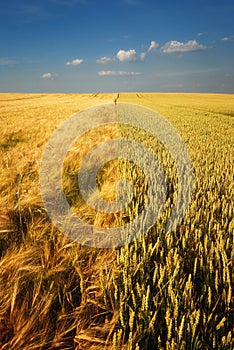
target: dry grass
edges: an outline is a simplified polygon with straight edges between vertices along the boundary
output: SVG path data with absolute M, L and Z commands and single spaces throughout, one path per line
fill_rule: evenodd
M 148 350 L 159 349 L 208 349 L 232 350 L 233 346 L 232 331 L 232 288 L 233 236 L 234 223 L 233 214 L 233 136 L 234 95 L 123 93 L 118 101 L 135 103 L 151 108 L 165 116 L 176 128 L 185 142 L 193 162 L 196 177 L 193 197 L 183 222 L 176 230 L 170 233 L 165 232 L 165 223 L 170 213 L 170 200 L 175 200 L 172 193 L 161 217 L 147 235 L 127 246 L 111 250 L 88 248 L 69 240 L 52 225 L 42 204 L 40 194 L 38 174 L 43 148 L 54 129 L 66 118 L 76 112 L 96 104 L 114 101 L 115 94 L 77 95 L 42 95 L 0 94 L 1 119 L 2 131 L 0 143 L 0 350 L 31 349 L 144 349 Z M 83 149 L 78 144 L 68 154 L 64 163 L 64 186 L 67 197 L 79 215 L 98 226 L 115 226 L 117 222 L 131 220 L 133 214 L 137 215 L 135 208 L 140 203 L 137 197 L 144 187 L 144 179 L 141 171 L 132 165 L 111 163 L 102 170 L 99 181 L 103 197 L 109 200 L 113 196 L 115 179 L 123 173 L 132 180 L 138 190 L 130 211 L 119 216 L 105 216 L 89 209 L 79 198 L 74 182 L 82 156 L 104 137 L 104 133 L 96 134 L 91 132 L 81 142 Z M 168 188 L 176 190 L 175 168 L 167 152 L 149 138 L 131 129 L 107 128 L 108 139 L 124 134 L 144 144 L 156 153 L 173 186 Z

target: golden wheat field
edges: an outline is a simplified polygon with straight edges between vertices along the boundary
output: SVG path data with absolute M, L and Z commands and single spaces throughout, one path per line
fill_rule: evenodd
M 191 158 L 195 177 L 192 197 L 185 215 L 180 224 L 172 232 L 167 232 L 165 224 L 170 214 L 170 206 L 176 203 L 177 182 L 176 168 L 168 151 L 148 135 L 132 128 L 107 127 L 100 132 L 90 131 L 75 143 L 67 155 L 63 165 L 63 187 L 69 202 L 79 216 L 96 226 L 109 227 L 124 223 L 137 216 L 144 203 L 145 177 L 141 169 L 130 162 L 109 162 L 98 175 L 98 181 L 103 198 L 110 201 L 115 195 L 115 181 L 120 175 L 129 178 L 135 187 L 133 202 L 126 212 L 116 215 L 97 213 L 83 202 L 76 185 L 76 179 L 80 161 L 87 151 L 106 138 L 112 139 L 120 135 L 141 143 L 155 153 L 167 176 L 169 193 L 163 212 L 153 227 L 146 233 L 125 246 L 111 249 L 88 247 L 72 240 L 57 229 L 50 220 L 42 201 L 39 183 L 39 169 L 44 148 L 53 131 L 68 117 L 91 106 L 114 101 L 116 94 L 9 94 L 0 94 L 0 114 L 1 128 L 0 151 L 0 350 L 90 349 L 159 350 L 232 350 L 234 346 L 233 327 L 232 273 L 234 220 L 233 216 L 234 180 L 234 131 L 233 127 L 234 107 L 234 95 L 166 93 L 120 93 L 117 104 L 124 102 L 136 104 L 149 108 L 161 114 L 173 125 L 183 140 Z

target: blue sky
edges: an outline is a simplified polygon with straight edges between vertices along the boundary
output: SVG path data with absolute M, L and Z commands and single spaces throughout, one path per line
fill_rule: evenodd
M 190 0 L 175 1 L 169 0 L 55 0 L 10 0 L 1 2 L 0 21 L 0 92 L 73 92 L 77 93 L 94 92 L 138 91 L 177 91 L 234 93 L 234 26 L 233 22 L 234 4 L 233 0 Z

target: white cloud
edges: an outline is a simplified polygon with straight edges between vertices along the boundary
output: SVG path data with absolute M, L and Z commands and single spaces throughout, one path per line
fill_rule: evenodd
M 82 59 L 77 59 L 79 58 L 75 59 L 71 61 L 66 62 L 65 65 L 68 65 L 77 66 L 83 63 L 85 61 Z
M 116 56 L 119 60 L 119 61 L 124 62 L 129 62 L 136 61 L 136 53 L 135 49 L 131 49 L 126 51 L 124 50 L 119 50 Z
M 109 63 L 113 61 L 113 59 L 109 57 L 104 56 L 102 57 L 101 58 L 96 60 L 97 63 L 104 64 Z
M 147 53 L 142 52 L 139 56 L 140 61 L 144 61 L 146 54 Z
M 151 41 L 151 43 L 148 49 L 148 52 L 150 52 L 156 48 L 158 47 L 158 43 L 155 41 Z
M 119 61 L 122 62 L 128 62 L 143 61 L 145 60 L 146 54 L 155 49 L 159 45 L 155 42 L 157 41 L 151 41 L 150 45 L 146 52 L 142 52 L 139 54 L 138 55 L 135 49 L 125 50 L 119 50 L 116 56 Z
M 15 60 L 4 58 L 0 58 L 0 66 L 14 65 L 20 63 Z
M 206 46 L 203 45 L 198 43 L 196 40 L 189 40 L 188 42 L 184 43 L 176 41 L 171 41 L 167 42 L 164 46 L 162 46 L 160 51 L 163 53 L 179 53 L 195 51 L 204 50 L 206 49 Z
M 229 37 L 225 37 L 221 38 L 221 41 L 229 41 L 233 39 L 234 37 L 234 36 L 227 36 Z
M 100 76 L 131 76 L 140 75 L 143 73 L 139 72 L 135 72 L 119 71 L 99 71 L 98 74 Z
M 55 76 L 51 73 L 50 72 L 46 73 L 45 73 L 40 76 L 44 79 L 51 79 Z
M 119 61 L 122 62 L 134 62 L 138 60 L 139 61 L 144 61 L 146 54 L 145 52 L 140 53 L 138 57 L 138 55 L 135 49 L 131 49 L 129 50 L 119 50 L 116 56 Z

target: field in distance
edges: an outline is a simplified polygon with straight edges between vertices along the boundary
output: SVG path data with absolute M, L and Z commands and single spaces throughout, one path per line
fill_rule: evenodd
M 0 350 L 51 349 L 100 349 L 185 350 L 210 349 L 233 350 L 232 285 L 233 240 L 234 222 L 233 215 L 234 131 L 233 127 L 234 107 L 234 95 L 175 93 L 140 93 L 119 93 L 117 104 L 124 102 L 137 104 L 151 109 L 163 116 L 172 124 L 184 141 L 192 161 L 195 177 L 192 199 L 181 224 L 172 232 L 166 232 L 165 224 L 170 216 L 171 207 L 176 203 L 178 187 L 175 164 L 167 150 L 148 135 L 134 129 L 107 128 L 102 132 L 89 132 L 75 145 L 64 161 L 63 170 L 63 183 L 65 193 L 74 210 L 84 219 L 98 227 L 118 224 L 137 216 L 144 203 L 144 173 L 132 164 L 112 162 L 103 168 L 98 178 L 101 193 L 107 200 L 113 199 L 116 178 L 121 174 L 131 179 L 136 189 L 132 204 L 127 211 L 119 216 L 108 216 L 92 211 L 79 198 L 79 189 L 74 185 L 81 159 L 89 149 L 107 137 L 111 139 L 123 135 L 142 143 L 156 155 L 166 175 L 168 193 L 163 213 L 149 232 L 125 247 L 109 249 L 90 248 L 73 241 L 61 233 L 51 222 L 42 203 L 39 182 L 39 167 L 44 148 L 53 131 L 67 118 L 77 112 L 102 103 L 113 103 L 118 94 L 0 94 L 0 116 L 1 128 L 0 151 Z

